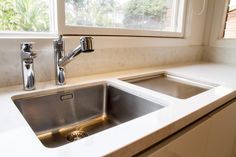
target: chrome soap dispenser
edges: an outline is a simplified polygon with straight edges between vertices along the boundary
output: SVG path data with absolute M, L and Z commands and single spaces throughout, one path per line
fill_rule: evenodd
M 21 45 L 21 58 L 22 68 L 23 86 L 24 90 L 28 91 L 30 90 L 34 90 L 35 88 L 35 82 L 34 65 L 34 58 L 36 58 L 36 53 L 32 52 L 33 44 L 32 42 L 22 42 Z

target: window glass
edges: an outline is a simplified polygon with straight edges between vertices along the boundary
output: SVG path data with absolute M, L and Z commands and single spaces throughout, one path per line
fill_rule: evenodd
M 227 13 L 225 27 L 224 34 L 224 38 L 236 38 L 236 0 L 230 0 Z
M 161 31 L 176 32 L 181 29 L 177 28 L 180 27 L 179 22 L 179 8 L 183 9 L 183 7 L 179 7 L 179 0 L 65 0 L 65 7 L 66 19 L 65 21 L 67 26 L 84 26 L 91 27 L 114 28 L 136 29 L 141 30 L 154 30 Z
M 49 8 L 50 4 L 50 0 L 0 0 L 0 31 L 3 32 L 48 32 L 53 28 L 50 28 L 50 10 Z

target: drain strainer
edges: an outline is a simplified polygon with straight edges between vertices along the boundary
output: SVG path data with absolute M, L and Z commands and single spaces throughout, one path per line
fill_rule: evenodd
M 88 136 L 88 134 L 84 131 L 76 130 L 74 131 L 73 131 L 67 135 L 67 140 L 71 142 L 81 139 Z

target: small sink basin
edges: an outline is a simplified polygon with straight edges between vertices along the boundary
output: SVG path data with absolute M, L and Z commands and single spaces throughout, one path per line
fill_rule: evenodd
M 214 87 L 215 86 L 211 85 L 195 81 L 179 77 L 164 73 L 162 74 L 155 75 L 144 77 L 139 77 L 134 79 L 126 80 L 127 82 L 149 89 L 165 94 L 171 96 L 181 99 L 186 99 L 206 91 Z
M 51 148 L 60 146 L 88 136 L 112 127 L 118 125 L 162 108 L 163 106 L 123 91 L 111 86 L 103 85 L 96 85 L 67 91 L 57 92 L 47 95 L 40 95 L 16 99 L 12 98 L 17 107 L 39 139 L 45 146 Z

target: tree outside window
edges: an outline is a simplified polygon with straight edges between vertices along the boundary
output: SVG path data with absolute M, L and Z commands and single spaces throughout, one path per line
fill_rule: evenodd
M 120 28 L 125 28 L 161 30 L 164 29 L 170 25 L 171 14 L 168 14 L 171 8 L 172 0 L 65 0 L 66 14 L 66 24 L 74 26 L 83 26 Z
M 0 0 L 0 31 L 14 31 L 25 32 L 23 31 L 32 32 L 49 32 L 49 5 L 47 0 Z

